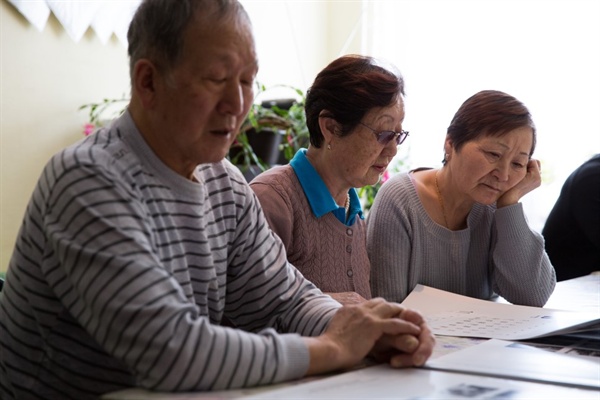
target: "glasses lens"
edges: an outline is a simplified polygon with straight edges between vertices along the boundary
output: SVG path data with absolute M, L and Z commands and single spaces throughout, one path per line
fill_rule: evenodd
M 409 134 L 409 133 L 410 132 L 402 130 L 404 131 L 401 131 L 397 138 L 397 144 L 399 145 L 403 143 Z
M 383 145 L 387 145 L 392 139 L 396 138 L 396 139 L 397 143 L 399 141 L 396 137 L 397 133 L 393 131 L 383 131 L 378 134 L 378 138 L 377 139 L 379 143 Z

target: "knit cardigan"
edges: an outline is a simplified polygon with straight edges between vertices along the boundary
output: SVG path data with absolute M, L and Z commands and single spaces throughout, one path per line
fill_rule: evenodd
M 314 215 L 301 185 L 290 164 L 272 168 L 255 178 L 250 185 L 258 197 L 271 228 L 282 240 L 287 252 L 288 259 L 307 279 L 311 281 L 324 292 L 355 292 L 368 299 L 372 297 L 369 283 L 370 265 L 366 248 L 366 221 L 357 217 L 352 226 L 346 226 L 330 212 L 319 218 Z

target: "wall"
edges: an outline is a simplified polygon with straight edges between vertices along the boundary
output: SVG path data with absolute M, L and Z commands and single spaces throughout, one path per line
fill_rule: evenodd
M 118 97 L 129 90 L 129 83 L 126 50 L 114 37 L 107 45 L 102 45 L 92 31 L 88 31 L 79 44 L 75 44 L 52 14 L 44 31 L 40 32 L 26 21 L 14 7 L 3 0 L 0 4 L 0 43 L 1 49 L 0 74 L 0 271 L 7 268 L 15 238 L 29 197 L 45 163 L 52 154 L 82 137 L 82 127 L 86 119 L 85 113 L 77 110 L 81 104 L 98 101 L 105 97 Z
M 104 46 L 90 29 L 78 44 L 70 39 L 53 15 L 42 33 L 28 23 L 15 8 L 4 0 L 0 0 L 0 271 L 6 271 L 23 214 L 31 193 L 43 167 L 52 154 L 82 138 L 82 126 L 86 121 L 86 112 L 78 111 L 79 105 L 99 101 L 104 98 L 117 98 L 129 92 L 128 62 L 125 48 L 114 37 Z M 320 69 L 342 52 L 360 52 L 360 33 L 355 30 L 361 4 L 355 1 L 307 2 L 242 0 L 253 22 L 261 66 L 258 79 L 268 86 L 283 83 L 306 90 Z M 279 97 L 289 97 L 288 93 L 278 93 Z M 353 40 L 347 40 L 353 31 Z
M 269 87 L 282 83 L 306 91 L 319 71 L 341 54 L 361 52 L 361 17 L 362 3 L 356 0 L 342 1 L 338 0 L 320 1 L 241 0 L 252 20 L 255 33 L 260 63 L 260 68 L 257 80 Z M 289 90 L 274 88 L 264 94 L 268 97 L 289 97 L 293 92 Z

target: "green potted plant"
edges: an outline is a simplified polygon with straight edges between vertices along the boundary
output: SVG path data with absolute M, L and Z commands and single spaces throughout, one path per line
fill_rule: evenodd
M 304 110 L 305 94 L 299 89 L 284 85 L 278 85 L 268 88 L 258 82 L 257 87 L 257 98 L 274 88 L 286 88 L 292 90 L 296 98 L 265 100 L 253 104 L 236 140 L 230 150 L 229 159 L 243 171 L 248 179 L 276 164 L 283 164 L 291 160 L 298 149 L 308 146 L 309 137 Z
M 94 132 L 98 128 L 103 126 L 111 120 L 119 116 L 124 112 L 126 107 L 129 102 L 129 97 L 124 94 L 119 98 L 105 98 L 101 101 L 96 103 L 90 103 L 80 106 L 78 110 L 83 110 L 88 109 L 88 121 L 84 126 L 84 135 L 86 136 Z
M 308 146 L 309 137 L 304 110 L 305 95 L 302 90 L 286 85 L 276 85 L 269 88 L 257 82 L 256 98 L 275 88 L 285 88 L 291 90 L 297 97 L 289 99 L 264 100 L 253 104 L 229 153 L 229 158 L 244 174 L 248 179 L 274 165 L 287 163 L 294 155 L 298 149 Z M 86 135 L 91 133 L 97 128 L 102 126 L 108 121 L 120 115 L 130 100 L 125 95 L 120 98 L 111 99 L 106 98 L 97 103 L 91 103 L 80 106 L 79 110 L 88 110 L 88 122 L 83 130 Z

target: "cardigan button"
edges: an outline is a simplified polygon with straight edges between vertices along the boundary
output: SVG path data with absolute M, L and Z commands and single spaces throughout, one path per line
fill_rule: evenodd
M 353 275 L 353 271 L 351 270 L 347 270 L 347 275 L 348 277 L 352 277 Z
M 352 247 L 351 245 L 347 245 L 346 247 L 346 251 L 349 253 L 353 252 L 352 251 Z
M 348 236 L 352 236 L 353 234 L 353 230 L 349 228 L 346 230 L 346 232 Z

